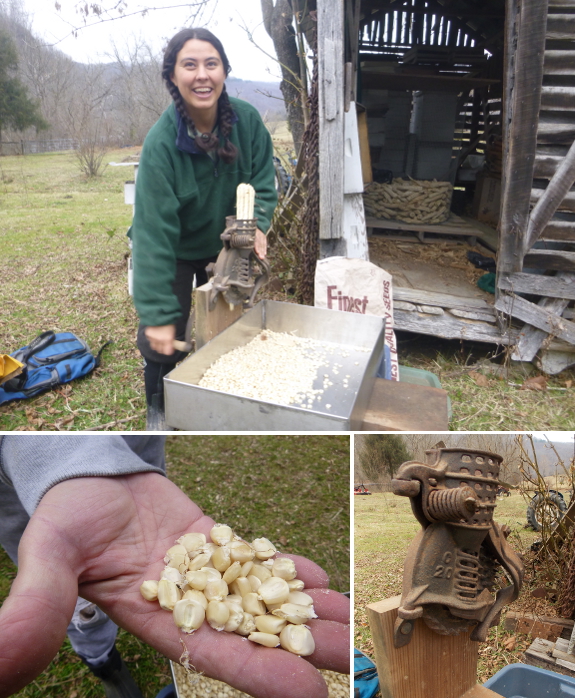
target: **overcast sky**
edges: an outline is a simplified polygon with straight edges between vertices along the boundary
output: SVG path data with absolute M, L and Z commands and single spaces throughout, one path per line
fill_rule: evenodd
M 534 437 L 538 439 L 543 439 L 546 437 L 551 441 L 568 441 L 573 442 L 574 438 L 574 433 L 562 431 L 563 432 L 533 432 Z
M 76 38 L 70 35 L 74 27 L 83 26 L 83 18 L 75 11 L 79 0 L 58 0 L 61 7 L 59 13 L 55 8 L 55 0 L 22 0 L 31 19 L 34 33 L 79 62 L 97 62 L 109 60 L 112 40 L 121 48 L 133 36 L 140 36 L 160 50 L 174 33 L 184 26 L 190 26 L 190 9 L 181 7 L 182 0 L 127 0 L 126 15 L 147 6 L 161 9 L 151 11 L 144 17 L 138 14 L 96 24 L 82 29 Z M 202 24 L 206 25 L 222 41 L 232 67 L 232 76 L 248 80 L 279 80 L 277 64 L 251 43 L 242 27 L 247 25 L 258 45 L 274 57 L 273 45 L 262 24 L 260 0 L 209 0 L 208 10 L 204 12 Z M 112 7 L 118 0 L 101 0 L 102 6 Z M 90 24 L 96 20 L 89 18 Z

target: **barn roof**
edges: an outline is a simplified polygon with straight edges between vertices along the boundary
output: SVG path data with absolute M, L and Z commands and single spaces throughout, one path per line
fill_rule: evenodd
M 470 48 L 482 48 L 492 53 L 503 46 L 504 38 L 505 6 L 504 0 L 360 0 L 360 52 L 363 58 L 370 56 L 403 61 L 405 55 L 417 46 L 433 47 L 437 49 Z

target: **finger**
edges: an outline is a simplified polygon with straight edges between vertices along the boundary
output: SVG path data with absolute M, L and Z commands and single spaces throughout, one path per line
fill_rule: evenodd
M 319 618 L 338 622 L 344 624 L 349 624 L 350 620 L 350 600 L 342 594 L 332 590 L 326 589 L 306 589 L 305 593 L 312 597 L 314 601 L 314 608 L 315 612 Z
M 124 627 L 174 661 L 180 661 L 184 646 L 189 654 L 189 660 L 194 670 L 227 683 L 257 698 L 327 698 L 327 690 L 323 679 L 314 666 L 301 658 L 280 648 L 268 648 L 260 646 L 234 633 L 217 632 L 204 623 L 201 628 L 190 635 L 181 634 L 174 625 L 171 613 L 159 610 L 155 607 L 146 609 L 145 618 L 129 613 L 123 618 L 113 618 L 117 623 L 120 619 Z M 316 661 L 325 663 L 325 659 L 321 653 Z
M 0 698 L 11 695 L 29 683 L 46 668 L 58 651 L 65 637 L 66 631 L 74 610 L 77 597 L 77 578 L 62 556 L 42 556 L 41 551 L 34 551 L 33 558 L 27 550 L 25 533 L 19 551 L 19 570 L 8 597 L 0 610 Z
M 257 228 L 254 243 L 254 248 L 257 255 L 260 259 L 264 259 L 267 253 L 267 237 Z
M 159 353 L 167 355 L 174 353 L 174 350 L 172 342 L 159 340 L 155 340 L 150 342 L 153 350 Z
M 314 639 L 316 649 L 313 654 L 305 659 L 319 669 L 325 669 L 342 673 L 350 673 L 350 626 L 332 621 L 314 620 L 308 623 Z

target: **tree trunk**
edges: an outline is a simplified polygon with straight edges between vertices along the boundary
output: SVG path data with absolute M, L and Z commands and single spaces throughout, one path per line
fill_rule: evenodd
M 280 86 L 286 107 L 288 123 L 293 138 L 296 155 L 299 155 L 304 129 L 304 118 L 302 106 L 302 94 L 300 76 L 300 66 L 294 29 L 292 25 L 293 21 L 293 10 L 290 0 L 276 0 L 275 6 L 273 0 L 261 0 L 262 13 L 265 28 L 273 42 L 282 73 L 282 79 Z

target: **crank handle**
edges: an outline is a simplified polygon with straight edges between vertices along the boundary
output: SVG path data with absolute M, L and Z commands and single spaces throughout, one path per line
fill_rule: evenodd
M 173 340 L 173 345 L 174 349 L 175 349 L 182 352 L 189 353 L 192 351 L 192 347 L 191 343 L 179 340 Z

